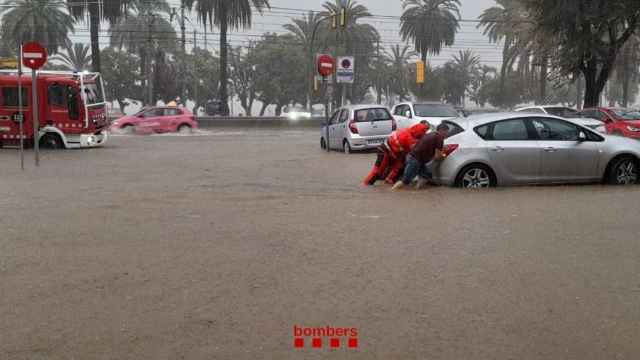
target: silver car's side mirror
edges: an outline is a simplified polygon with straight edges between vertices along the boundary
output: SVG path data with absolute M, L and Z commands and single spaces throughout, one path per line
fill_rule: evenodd
M 585 133 L 582 130 L 578 135 L 578 140 L 579 142 L 583 142 L 587 141 L 587 137 Z

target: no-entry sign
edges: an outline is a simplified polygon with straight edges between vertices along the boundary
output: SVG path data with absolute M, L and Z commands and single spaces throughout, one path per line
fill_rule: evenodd
M 30 42 L 23 45 L 22 50 L 22 61 L 23 65 L 34 70 L 39 69 L 46 64 L 48 55 L 46 49 L 42 47 L 39 43 L 35 42 Z
M 323 54 L 317 56 L 317 71 L 322 77 L 326 77 L 330 76 L 334 73 L 335 67 L 335 62 L 333 57 L 329 55 Z

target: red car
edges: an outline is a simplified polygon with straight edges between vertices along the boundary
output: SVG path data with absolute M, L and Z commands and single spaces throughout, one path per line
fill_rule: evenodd
M 197 129 L 198 125 L 193 114 L 188 110 L 184 108 L 174 107 L 155 107 L 153 108 L 146 108 L 135 114 L 122 117 L 112 123 L 111 129 L 122 132 L 145 134 L 154 133 L 162 133 L 173 132 L 188 133 L 195 129 Z
M 620 135 L 626 137 L 640 139 L 640 112 L 634 110 L 618 108 L 608 108 L 600 107 L 598 108 L 585 109 L 580 113 L 582 117 L 597 119 L 603 122 L 606 130 L 607 134 Z

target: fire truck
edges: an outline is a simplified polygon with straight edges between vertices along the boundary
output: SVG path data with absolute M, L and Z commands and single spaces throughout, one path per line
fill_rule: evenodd
M 52 71 L 39 71 L 36 82 L 39 128 L 37 139 L 34 139 L 34 132 L 32 88 L 32 77 L 24 72 L 19 80 L 17 70 L 0 70 L 0 147 L 10 147 L 19 146 L 21 137 L 25 146 L 33 146 L 36 140 L 41 147 L 53 149 L 97 147 L 107 143 L 109 123 L 107 117 L 103 83 L 100 73 Z M 19 108 L 19 84 L 21 82 L 22 108 Z M 20 130 L 21 118 L 23 123 L 22 136 Z

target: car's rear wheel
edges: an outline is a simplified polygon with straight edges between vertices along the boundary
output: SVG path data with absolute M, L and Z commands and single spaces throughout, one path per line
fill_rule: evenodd
M 626 185 L 637 184 L 639 181 L 639 167 L 638 160 L 634 158 L 629 156 L 625 156 L 617 159 L 613 162 L 610 169 L 609 174 L 608 183 L 615 185 Z
M 457 176 L 455 184 L 458 187 L 469 189 L 474 189 L 494 187 L 497 185 L 497 180 L 492 170 L 488 166 L 481 164 L 471 164 L 463 169 Z
M 352 153 L 352 150 L 348 141 L 346 140 L 344 140 L 343 143 L 343 151 L 345 154 L 349 154 Z
M 60 149 L 64 149 L 64 143 L 59 135 L 54 133 L 46 133 L 40 140 L 39 142 L 39 146 L 44 149 L 56 150 Z
M 135 127 L 136 126 L 129 124 L 122 127 L 121 128 L 121 132 L 125 134 L 133 134 L 135 131 Z
M 178 133 L 183 134 L 188 134 L 192 133 L 192 129 L 191 126 L 184 124 L 182 125 L 180 125 L 177 130 L 178 130 Z

